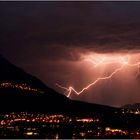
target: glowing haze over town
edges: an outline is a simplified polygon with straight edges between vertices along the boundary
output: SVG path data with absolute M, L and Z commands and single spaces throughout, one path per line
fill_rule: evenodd
M 27 3 L 17 3 L 17 4 L 2 2 L 0 6 L 1 24 L 0 28 L 1 32 L 0 49 L 0 53 L 6 58 L 13 63 L 42 80 L 47 86 L 52 88 L 71 99 L 94 103 L 119 107 L 125 104 L 140 102 L 140 38 L 139 40 L 140 32 L 140 3 L 130 2 L 86 2 L 88 3 L 80 2 L 61 2 Z

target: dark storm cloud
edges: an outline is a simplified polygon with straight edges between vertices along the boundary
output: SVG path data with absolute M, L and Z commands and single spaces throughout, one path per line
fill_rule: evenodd
M 5 2 L 1 2 L 0 8 L 1 20 L 1 24 L 0 28 L 1 32 L 1 39 L 0 43 L 3 48 L 1 48 L 2 53 L 4 51 L 8 53 L 7 50 L 8 48 L 12 48 L 10 52 L 11 53 L 19 55 L 24 51 L 28 55 L 40 53 L 41 54 L 49 59 L 59 59 L 65 58 L 74 60 L 77 59 L 72 50 L 73 49 L 77 48 L 78 50 L 102 52 L 118 51 L 129 50 L 139 50 L 140 42 L 139 37 L 140 33 L 140 29 L 139 25 L 140 21 L 140 3 L 132 2 L 67 2 Z

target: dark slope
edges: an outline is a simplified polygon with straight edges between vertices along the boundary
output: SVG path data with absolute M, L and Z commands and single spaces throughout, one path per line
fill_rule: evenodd
M 46 93 L 48 93 L 53 96 L 54 95 L 59 98 L 60 96 L 60 98 L 67 99 L 66 97 L 58 93 L 54 90 L 48 87 L 42 82 L 37 78 L 36 77 L 29 74 L 24 71 L 20 68 L 12 64 L 2 56 L 0 54 L 0 83 L 5 82 L 19 83 L 20 84 L 25 83 L 33 88 L 39 89 L 45 92 Z
M 30 84 L 28 85 L 41 89 L 39 88 L 44 89 L 46 89 L 47 88 L 44 83 L 43 83 L 38 79 L 36 77 L 29 74 L 25 72 L 20 68 L 14 65 L 7 60 L 2 56 L 0 54 L 0 82 L 10 82 L 21 83 L 25 83 Z
M 69 99 L 62 95 L 58 93 L 54 90 L 50 88 L 49 88 L 42 82 L 34 76 L 31 75 L 27 73 L 21 69 L 16 66 L 12 64 L 2 56 L 0 54 L 0 83 L 11 83 L 20 84 L 25 83 L 29 86 L 36 89 L 40 89 L 40 90 L 45 92 L 43 93 L 41 93 L 33 91 L 25 91 L 23 90 L 10 88 L 0 87 L 0 100 L 1 98 L 0 106 L 2 106 L 5 104 L 9 105 L 9 107 L 3 106 L 5 107 L 1 110 L 11 110 L 12 112 L 13 108 L 15 110 L 37 110 L 35 111 L 48 110 L 46 111 L 52 110 L 57 111 L 58 108 L 63 107 L 66 102 L 69 102 Z M 56 109 L 53 108 L 53 107 L 56 103 Z M 63 106 L 62 104 L 63 102 Z

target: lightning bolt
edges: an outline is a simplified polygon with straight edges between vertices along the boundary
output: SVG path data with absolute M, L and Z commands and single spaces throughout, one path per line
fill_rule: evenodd
M 57 86 L 62 89 L 66 91 L 67 95 L 65 96 L 70 97 L 71 94 L 74 93 L 78 95 L 79 95 L 90 88 L 91 86 L 95 86 L 98 82 L 105 80 L 111 79 L 115 74 L 124 69 L 125 66 L 132 67 L 136 67 L 137 65 L 138 69 L 138 75 L 140 71 L 140 62 L 135 63 L 133 64 L 129 63 L 129 60 L 127 56 L 127 59 L 121 56 L 119 57 L 116 59 L 117 58 L 113 58 L 110 60 L 105 57 L 104 57 L 98 61 L 91 59 L 87 58 L 89 59 L 85 59 L 85 61 L 88 61 L 94 64 L 95 68 L 96 67 L 102 64 L 107 64 L 120 63 L 121 65 L 120 67 L 115 69 L 110 75 L 102 77 L 98 77 L 96 80 L 84 87 L 79 91 L 75 90 L 72 86 L 66 87 L 63 86 L 57 83 L 56 82 L 56 86 Z

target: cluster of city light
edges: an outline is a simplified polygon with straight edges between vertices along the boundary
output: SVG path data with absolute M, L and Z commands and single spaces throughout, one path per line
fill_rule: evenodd
M 0 123 L 2 125 L 9 125 L 14 122 L 22 121 L 31 122 L 46 122 L 53 123 L 53 122 L 57 123 L 62 122 L 69 121 L 69 117 L 65 117 L 62 115 L 49 115 L 38 113 L 36 114 L 32 113 L 23 112 L 19 113 L 15 113 L 5 114 L 2 116 L 1 114 L 2 119 L 3 118 Z
M 86 123 L 94 122 L 98 122 L 100 120 L 98 119 L 88 118 L 85 118 L 81 119 L 77 119 L 78 122 L 88 122 Z
M 122 113 L 125 114 L 126 113 L 135 114 L 137 114 L 135 115 L 140 114 L 140 110 L 138 109 L 122 109 Z
M 128 133 L 127 131 L 124 131 L 120 129 L 112 129 L 109 127 L 108 126 L 105 130 L 107 131 L 105 132 L 117 133 L 121 133 L 125 135 L 129 134 Z
M 32 91 L 43 93 L 44 92 L 37 89 L 31 87 L 25 83 L 20 84 L 10 83 L 6 82 L 4 83 L 0 83 L 0 87 L 10 88 L 14 88 L 23 90 Z
M 0 124 L 1 126 L 6 125 L 6 126 L 10 125 L 14 122 L 18 122 L 22 121 L 27 122 L 37 122 L 52 123 L 68 122 L 77 122 L 90 123 L 99 122 L 99 119 L 97 118 L 86 118 L 70 117 L 59 114 L 50 115 L 41 113 L 36 113 L 22 112 L 18 113 L 12 112 L 14 113 L 4 114 L 0 116 L 0 117 L 4 119 L 1 119 Z
M 82 93 L 83 93 L 91 87 L 95 86 L 98 82 L 110 79 L 115 75 L 120 72 L 124 69 L 128 69 L 134 67 L 138 68 L 138 73 L 139 71 L 140 65 L 140 61 L 137 61 L 135 62 L 131 60 L 131 56 L 127 54 L 128 55 L 117 55 L 111 54 L 113 55 L 106 55 L 108 56 L 102 55 L 87 55 L 86 57 L 86 55 L 82 57 L 83 61 L 88 62 L 86 63 L 91 63 L 93 65 L 94 69 L 98 69 L 99 66 L 106 66 L 110 67 L 108 66 L 112 65 L 117 67 L 109 74 L 110 75 L 98 77 L 94 80 L 92 81 L 94 82 L 89 83 L 84 87 L 80 90 L 79 91 L 74 88 L 73 86 L 65 87 L 57 83 L 56 82 L 56 86 L 57 86 L 65 91 L 66 91 L 67 95 L 65 96 L 70 97 L 72 93 L 76 93 L 74 94 L 79 95 Z
M 69 117 L 65 117 L 62 115 L 49 115 L 38 113 L 36 114 L 32 113 L 23 112 L 19 113 L 12 113 L 3 115 L 3 118 L 5 119 L 1 120 L 0 124 L 3 125 L 9 125 L 14 122 L 22 121 L 31 122 L 45 122 L 52 123 L 67 122 L 65 121 L 69 122 L 70 118 Z
M 34 135 L 38 135 L 38 133 L 35 133 L 31 131 L 30 131 L 23 134 L 30 136 Z

